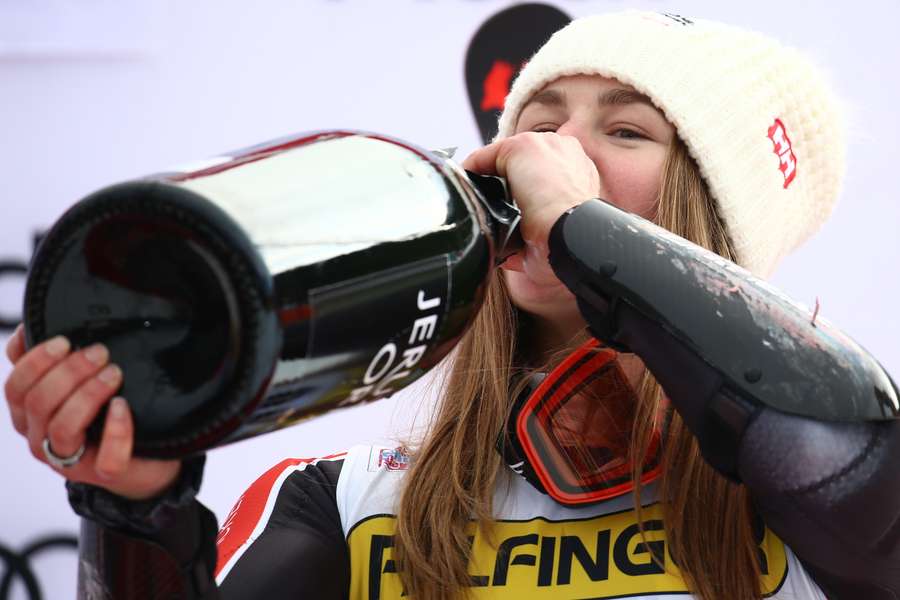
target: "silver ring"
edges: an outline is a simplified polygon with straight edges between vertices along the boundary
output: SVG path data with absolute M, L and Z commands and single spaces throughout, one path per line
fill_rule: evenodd
M 49 464 L 58 468 L 65 468 L 73 466 L 79 462 L 85 450 L 85 445 L 83 442 L 81 445 L 71 456 L 65 457 L 61 457 L 55 454 L 51 447 L 49 438 L 45 437 L 42 446 L 43 452 Z

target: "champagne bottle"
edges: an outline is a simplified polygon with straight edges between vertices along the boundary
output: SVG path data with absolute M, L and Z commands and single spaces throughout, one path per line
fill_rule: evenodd
M 135 454 L 154 457 L 179 457 L 291 425 L 312 415 L 388 396 L 425 373 L 450 351 L 478 312 L 492 268 L 522 243 L 515 230 L 519 215 L 501 180 L 466 173 L 442 152 L 428 152 L 400 140 L 365 132 L 326 131 L 269 142 L 185 168 L 104 188 L 75 204 L 53 225 L 35 254 L 27 279 L 24 308 L 26 340 L 29 347 L 57 334 L 68 336 L 77 348 L 102 341 L 125 373 L 122 388 L 135 419 Z

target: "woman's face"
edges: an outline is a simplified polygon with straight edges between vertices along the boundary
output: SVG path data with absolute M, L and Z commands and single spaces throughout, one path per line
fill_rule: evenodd
M 662 169 L 675 130 L 659 110 L 644 96 L 618 81 L 598 76 L 568 76 L 555 80 L 533 96 L 520 113 L 515 132 L 546 131 L 577 138 L 586 154 L 595 165 L 600 176 L 600 197 L 623 209 L 650 219 L 654 217 Z M 577 313 L 573 297 L 564 286 L 542 286 L 530 281 L 515 260 L 510 260 L 505 269 L 506 280 L 514 304 L 525 311 L 550 320 L 573 320 Z

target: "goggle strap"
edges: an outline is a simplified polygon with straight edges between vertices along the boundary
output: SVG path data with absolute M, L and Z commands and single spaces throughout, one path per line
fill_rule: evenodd
M 505 429 L 501 432 L 496 441 L 495 447 L 508 467 L 515 473 L 523 478 L 544 495 L 548 494 L 537 474 L 528 460 L 516 434 L 516 417 L 524 404 L 546 375 L 542 373 L 531 373 L 528 383 L 514 400 L 511 409 L 510 417 L 508 417 Z

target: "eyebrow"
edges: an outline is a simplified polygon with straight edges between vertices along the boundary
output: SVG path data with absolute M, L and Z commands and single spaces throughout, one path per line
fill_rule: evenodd
M 620 88 L 613 88 L 600 95 L 598 99 L 599 104 L 605 106 L 614 106 L 625 105 L 635 103 L 647 104 L 655 108 L 650 98 L 645 95 L 633 90 L 628 90 Z
M 633 90 L 629 90 L 621 88 L 614 88 L 601 93 L 598 97 L 598 104 L 602 106 L 621 106 L 635 103 L 646 104 L 655 108 L 649 97 Z M 525 105 L 522 110 L 530 104 L 534 103 L 550 107 L 556 107 L 565 105 L 565 96 L 561 91 L 553 89 L 548 89 L 540 92 L 531 98 Z

